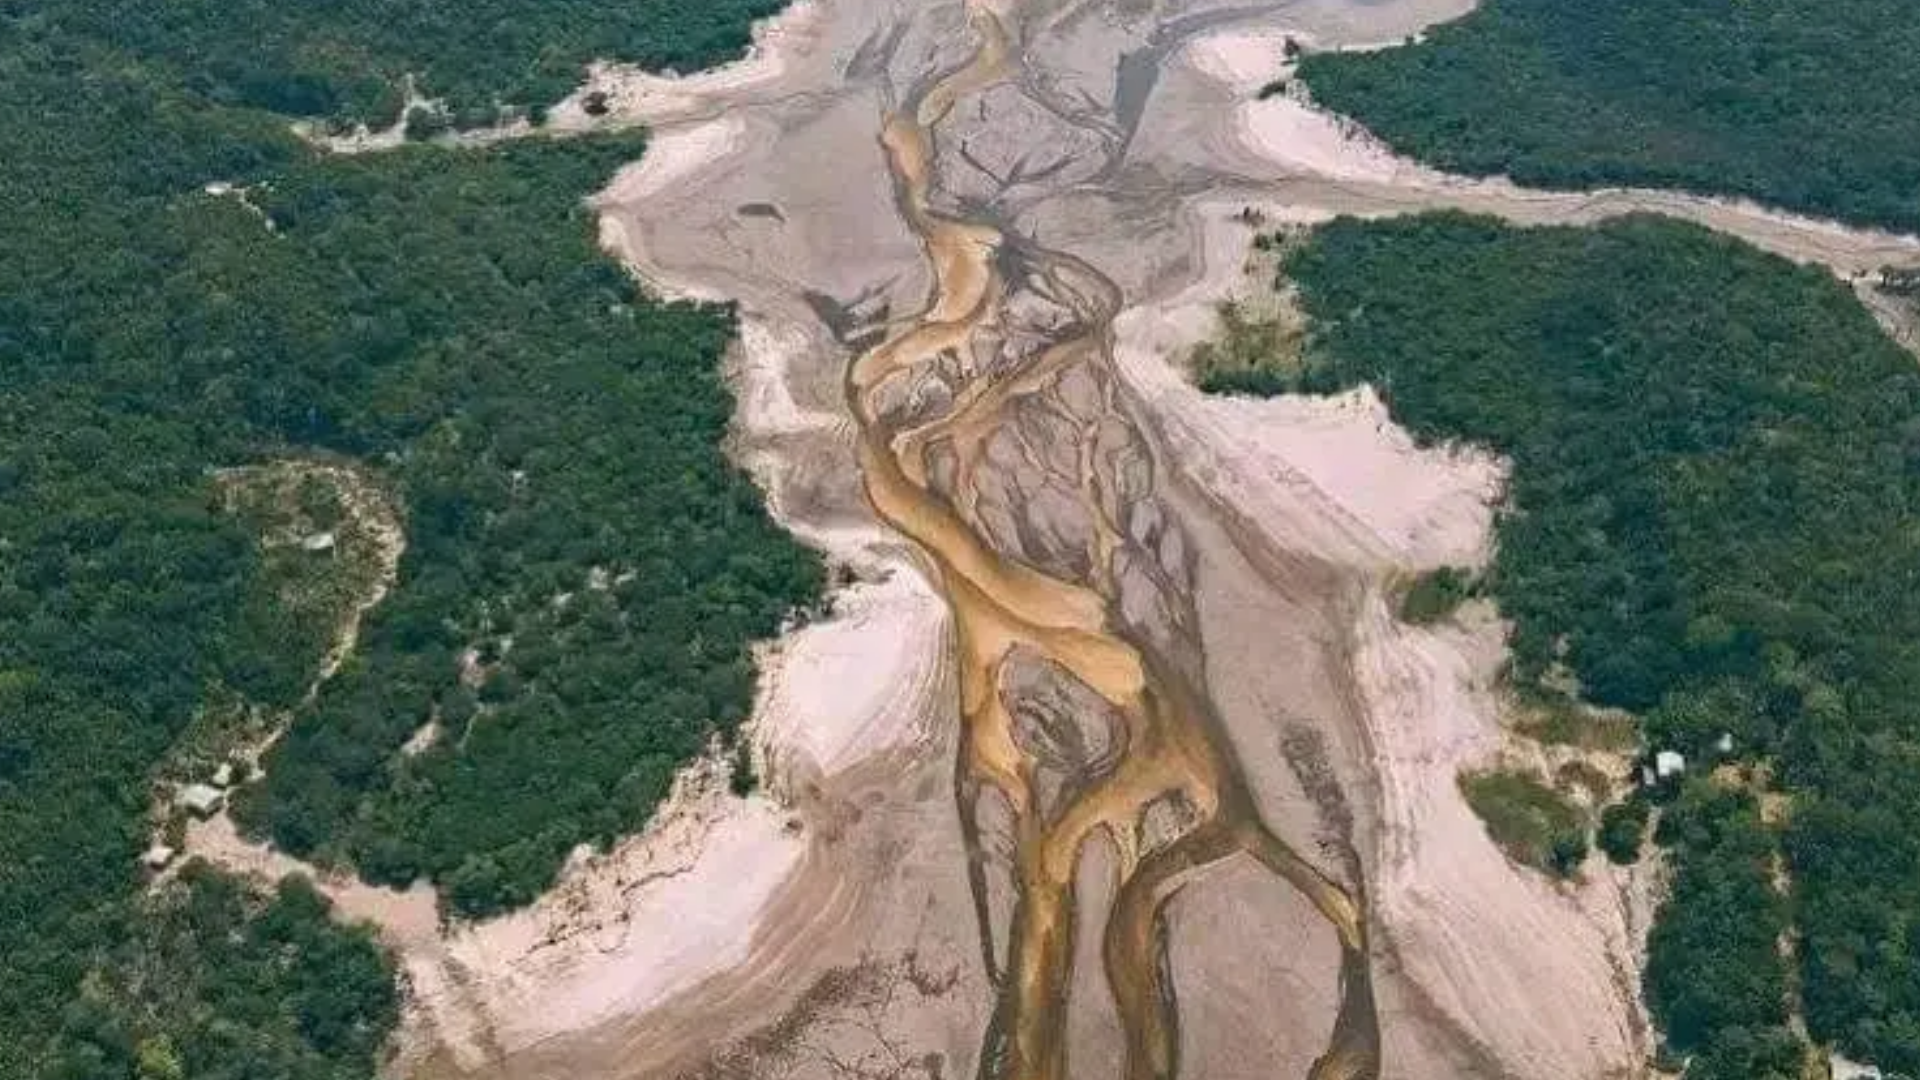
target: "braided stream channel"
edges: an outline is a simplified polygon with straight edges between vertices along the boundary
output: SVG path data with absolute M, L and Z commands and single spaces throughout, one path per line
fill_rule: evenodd
M 1365 917 L 1357 897 L 1299 856 L 1262 821 L 1205 693 L 1179 525 L 1156 499 L 1154 449 L 1112 370 L 1110 323 L 1121 302 L 1116 286 L 1081 260 L 934 208 L 934 143 L 944 121 L 989 87 L 1030 85 L 1002 19 L 980 7 L 969 13 L 978 44 L 970 58 L 889 112 L 882 136 L 902 218 L 924 245 L 934 282 L 927 307 L 851 363 L 844 388 L 859 429 L 858 458 L 870 504 L 884 521 L 916 543 L 930 562 L 957 624 L 962 722 L 956 791 L 973 852 L 972 881 L 997 1002 L 981 1054 L 983 1078 L 1063 1080 L 1077 908 L 1073 877 L 1083 842 L 1103 831 L 1119 854 L 1119 887 L 1105 923 L 1104 970 L 1125 1034 L 1125 1077 L 1146 1080 L 1176 1076 L 1178 1008 L 1168 974 L 1164 905 L 1196 871 L 1242 852 L 1301 891 L 1339 935 L 1341 1003 L 1329 1044 L 1309 1073 L 1314 1080 L 1378 1076 L 1379 1037 L 1368 971 Z M 996 943 L 979 838 L 987 806 L 1011 820 L 1013 915 Z M 1024 531 L 1021 560 L 1002 552 L 999 537 Z M 1045 514 L 1042 527 L 1010 519 L 1032 509 Z M 1031 479 L 1008 483 L 1007 464 Z

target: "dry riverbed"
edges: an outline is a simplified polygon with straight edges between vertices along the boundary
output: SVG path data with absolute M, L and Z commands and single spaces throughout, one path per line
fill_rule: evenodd
M 1251 224 L 1460 207 L 1529 222 L 1582 222 L 1641 208 L 1683 216 L 1865 283 L 1882 265 L 1920 263 L 1920 244 L 1720 201 L 1646 192 L 1555 194 L 1445 176 L 1400 159 L 1298 96 L 1256 94 L 1285 71 L 1285 39 L 1324 48 L 1397 40 L 1466 9 L 1458 0 L 1277 4 L 808 0 L 769 24 L 745 62 L 678 80 L 605 66 L 553 118 L 561 132 L 646 123 L 652 146 L 597 198 L 603 244 L 659 293 L 738 302 L 743 330 L 729 369 L 740 398 L 732 449 L 789 529 L 827 553 L 844 580 L 825 616 L 764 647 L 752 744 L 764 792 L 735 798 L 719 758 L 691 766 L 651 829 L 604 854 L 579 853 L 556 890 L 527 911 L 474 926 L 440 926 L 429 896 L 328 881 L 345 914 L 373 920 L 401 953 L 411 995 L 398 1075 L 505 1077 L 1323 1077 L 1590 1078 L 1645 1075 L 1649 1037 L 1636 992 L 1648 883 L 1594 861 L 1578 884 L 1556 886 L 1506 861 L 1467 809 L 1453 778 L 1502 752 L 1496 679 L 1504 627 L 1491 617 L 1430 630 L 1390 617 L 1390 584 L 1417 569 L 1485 561 L 1505 464 L 1483 453 L 1416 448 L 1368 390 L 1324 400 L 1208 399 L 1184 381 L 1179 358 L 1213 329 L 1213 304 L 1242 290 Z M 194 835 L 192 849 L 268 876 L 298 868 L 213 822 Z

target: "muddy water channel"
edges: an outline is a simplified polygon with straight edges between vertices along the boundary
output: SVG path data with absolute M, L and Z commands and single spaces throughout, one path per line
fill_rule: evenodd
M 502 1075 L 930 1077 L 1030 1080 L 1382 1076 L 1383 1042 L 1400 1048 L 1392 1076 L 1454 1073 L 1480 1051 L 1403 988 L 1381 987 L 1366 895 L 1366 854 L 1345 792 L 1366 786 L 1365 746 L 1339 644 L 1357 589 L 1347 575 L 1264 543 L 1238 512 L 1180 477 L 1151 412 L 1116 367 L 1116 316 L 1196 275 L 1190 204 L 1249 184 L 1232 153 L 1181 130 L 1188 114 L 1224 116 L 1235 100 L 1177 59 L 1196 36 L 1279 18 L 1336 38 L 1401 35 L 1446 10 L 1426 7 L 842 1 L 783 19 L 779 71 L 639 101 L 657 136 L 647 161 L 602 201 L 611 244 L 658 290 L 739 303 L 745 331 L 739 449 L 785 520 L 861 573 L 898 558 L 928 579 L 949 611 L 944 704 L 913 744 L 868 767 L 825 777 L 773 757 L 774 785 L 813 840 L 803 871 L 756 929 L 749 961 L 662 1009 L 515 1057 Z
M 1051 110 L 1005 21 L 982 6 L 968 11 L 974 54 L 888 111 L 881 133 L 902 219 L 925 246 L 934 276 L 930 303 L 851 365 L 845 391 L 859 427 L 859 469 L 875 512 L 926 552 L 955 617 L 960 653 L 959 809 L 971 842 L 971 879 L 997 1001 L 983 1049 L 983 1074 L 1015 1080 L 1062 1080 L 1077 920 L 1088 917 L 1073 884 L 1083 842 L 1100 831 L 1118 851 L 1118 888 L 1106 917 L 1101 958 L 1125 1037 L 1124 1076 L 1141 1080 L 1177 1075 L 1179 1009 L 1167 972 L 1164 905 L 1196 871 L 1243 852 L 1302 892 L 1339 934 L 1344 995 L 1329 1046 L 1308 1075 L 1329 1078 L 1377 1076 L 1379 1036 L 1368 977 L 1364 916 L 1351 892 L 1303 860 L 1263 822 L 1207 699 L 1186 559 L 1193 546 L 1156 494 L 1156 455 L 1111 371 L 1111 323 L 1121 299 L 1117 286 L 1086 263 L 975 218 L 934 208 L 939 176 L 932 147 L 947 120 L 988 92 L 1010 86 L 1035 110 Z M 996 926 L 990 875 L 1011 891 L 1011 918 Z M 1098 140 L 1097 122 L 1067 114 L 1061 120 Z
M 830 763 L 767 735 L 765 775 L 805 856 L 720 970 L 668 1000 L 499 1053 L 498 1077 L 776 1077 L 782 1080 L 1090 1080 L 1638 1076 L 1645 1058 L 1629 882 L 1602 882 L 1578 897 L 1517 876 L 1459 802 L 1453 771 L 1487 747 L 1498 642 L 1406 638 L 1381 599 L 1397 574 L 1481 556 L 1495 471 L 1381 448 L 1385 424 L 1289 409 L 1256 415 L 1197 398 L 1166 365 L 1208 325 L 1207 305 L 1239 277 L 1246 205 L 1283 217 L 1461 207 L 1529 222 L 1584 221 L 1633 208 L 1680 214 L 1847 272 L 1872 268 L 1915 247 L 1676 195 L 1549 195 L 1319 162 L 1305 132 L 1297 160 L 1256 153 L 1235 125 L 1285 32 L 1322 45 L 1397 40 L 1466 8 L 1460 0 L 1111 0 L 818 0 L 784 15 L 757 65 L 611 95 L 615 113 L 653 127 L 652 148 L 599 202 L 607 243 L 657 290 L 739 305 L 737 452 L 782 520 L 865 586 L 922 578 L 936 633 L 888 643 L 894 654 L 925 654 L 917 686 Z M 1286 417 L 1355 434 L 1331 452 L 1255 445 Z M 812 714 L 837 710 L 829 679 Z

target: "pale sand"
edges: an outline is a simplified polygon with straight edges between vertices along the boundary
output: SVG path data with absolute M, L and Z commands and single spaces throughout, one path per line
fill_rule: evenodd
M 453 932 L 445 944 L 499 1049 L 508 1053 L 561 1033 L 584 1030 L 612 1017 L 642 1010 L 745 958 L 751 937 L 741 929 L 751 926 L 799 864 L 807 843 L 786 829 L 787 813 L 766 798 L 738 799 L 725 794 L 724 770 L 706 762 L 683 774 L 676 795 L 641 836 L 624 841 L 607 855 L 577 855 L 557 886 L 530 908 Z
M 800 0 L 778 14 L 753 26 L 753 43 L 741 60 L 686 75 L 650 73 L 632 65 L 600 62 L 590 65 L 584 85 L 549 110 L 548 127 L 559 132 L 643 123 L 655 124 L 709 111 L 718 113 L 720 104 L 779 82 L 797 58 L 813 49 L 822 35 L 823 11 L 818 3 Z M 603 96 L 606 111 L 599 118 L 586 113 L 585 104 L 595 93 Z
M 1329 398 L 1291 397 L 1264 400 L 1201 394 L 1170 362 L 1215 330 L 1215 303 L 1241 288 L 1265 288 L 1236 274 L 1254 231 L 1237 218 L 1237 204 L 1199 204 L 1191 218 L 1190 239 L 1205 270 L 1200 279 L 1170 299 L 1131 307 L 1115 321 L 1117 365 L 1130 386 L 1154 414 L 1173 458 L 1202 485 L 1256 517 L 1285 549 L 1323 554 L 1334 562 L 1386 570 L 1481 562 L 1488 550 L 1492 508 L 1504 484 L 1504 468 L 1494 455 L 1468 448 L 1420 449 L 1390 418 L 1370 387 Z M 1262 208 L 1269 222 L 1285 215 L 1285 207 Z
M 1205 35 L 1192 40 L 1183 50 L 1181 59 L 1206 76 L 1240 94 L 1253 94 L 1270 81 L 1290 71 L 1284 52 L 1286 42 L 1290 37 L 1304 46 L 1312 40 L 1306 35 L 1278 26 L 1241 26 Z
M 1591 860 L 1589 880 L 1577 886 L 1556 886 L 1537 873 L 1516 869 L 1495 846 L 1460 794 L 1455 779 L 1462 771 L 1489 764 L 1502 748 L 1495 683 L 1504 657 L 1504 627 L 1490 619 L 1468 629 L 1409 627 L 1392 616 L 1387 598 L 1375 591 L 1354 628 L 1352 659 L 1369 725 L 1380 791 L 1380 849 L 1372 883 L 1378 923 L 1408 976 L 1438 1009 L 1522 1076 L 1574 1080 L 1604 1076 L 1643 1056 L 1645 1021 L 1637 1002 L 1640 927 L 1603 860 Z M 1551 995 L 1553 1008 L 1541 1008 L 1543 992 Z
M 650 136 L 644 153 L 639 160 L 621 169 L 611 184 L 595 201 L 604 204 L 614 204 L 643 199 L 686 179 L 706 164 L 724 157 L 736 149 L 745 131 L 745 123 L 738 115 L 730 115 L 692 126 L 672 129 Z
M 755 742 L 768 756 L 762 772 L 770 778 L 837 773 L 866 757 L 916 741 L 915 727 L 938 715 L 935 697 L 944 691 L 949 618 L 945 604 L 912 566 L 900 562 L 880 582 L 859 582 L 835 595 L 832 620 L 801 628 L 773 645 L 763 659 Z
M 1236 118 L 1236 130 L 1245 146 L 1261 156 L 1292 171 L 1333 180 L 1356 180 L 1395 185 L 1440 185 L 1448 182 L 1444 175 L 1394 155 L 1390 149 L 1351 123 L 1290 96 L 1278 96 L 1241 105 Z
M 671 185 L 687 181 L 731 158 L 741 149 L 744 126 L 737 118 L 721 118 L 692 127 L 653 133 L 641 158 L 619 170 L 606 188 L 590 201 L 597 214 L 599 246 L 635 272 L 645 263 L 636 237 L 630 235 L 621 207 L 644 200 Z M 728 298 L 692 283 L 666 281 L 656 277 L 644 277 L 648 291 L 661 299 L 723 303 Z
M 1640 1058 L 1644 1026 L 1636 991 L 1643 920 L 1633 918 L 1609 872 L 1600 867 L 1586 886 L 1555 888 L 1537 874 L 1514 867 L 1494 846 L 1456 788 L 1459 771 L 1491 760 L 1502 744 L 1494 682 L 1503 654 L 1503 627 L 1490 621 L 1471 632 L 1413 630 L 1392 619 L 1383 590 L 1393 574 L 1441 564 L 1482 565 L 1491 554 L 1492 510 L 1503 488 L 1506 467 L 1495 455 L 1469 449 L 1419 449 L 1368 388 L 1331 398 L 1230 399 L 1200 395 L 1171 363 L 1213 328 L 1213 302 L 1264 282 L 1249 282 L 1239 271 L 1253 230 L 1239 220 L 1237 203 L 1199 204 L 1188 231 L 1201 268 L 1194 281 L 1168 299 L 1132 307 L 1115 322 L 1119 368 L 1154 416 L 1173 460 L 1201 490 L 1238 509 L 1281 549 L 1357 570 L 1372 582 L 1347 646 L 1378 791 L 1376 837 L 1364 837 L 1379 943 L 1396 954 L 1403 975 L 1427 1005 L 1522 1076 L 1581 1078 L 1605 1076 Z M 1256 204 L 1269 220 L 1313 216 Z M 1540 1009 L 1538 995 L 1548 986 L 1566 1008 Z

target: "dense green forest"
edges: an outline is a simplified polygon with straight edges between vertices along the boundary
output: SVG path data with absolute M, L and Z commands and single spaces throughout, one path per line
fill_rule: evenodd
M 641 147 L 632 139 L 324 160 L 288 132 L 289 113 L 376 116 L 401 70 L 462 101 L 494 86 L 505 101 L 558 92 L 590 51 L 692 65 L 718 59 L 745 40 L 744 9 L 635 4 L 614 12 L 550 4 L 223 5 L 0 1 L 0 495 L 0 1032 L 0 1078 L 365 1077 L 392 1017 L 390 980 L 364 936 L 333 925 L 311 895 L 245 888 L 200 870 L 149 896 L 135 860 L 148 839 L 152 781 L 209 699 L 239 696 L 268 711 L 297 706 L 326 635 L 286 632 L 256 536 L 222 505 L 212 470 L 299 454 L 351 455 L 402 496 L 410 539 L 398 586 L 368 626 L 362 653 L 276 754 L 273 786 L 250 799 L 259 821 L 296 847 L 361 860 L 388 880 L 414 869 L 442 876 L 462 910 L 486 910 L 528 896 L 572 842 L 602 838 L 644 820 L 673 763 L 741 716 L 748 696 L 746 642 L 815 595 L 815 561 L 775 530 L 718 449 L 730 402 L 717 373 L 727 313 L 649 301 L 595 248 L 584 197 Z M 432 715 L 451 733 L 438 748 L 399 767 L 398 743 Z M 478 686 L 460 683 L 464 649 L 478 650 Z M 284 97 L 311 75 L 314 98 Z
M 357 654 L 267 760 L 267 785 L 238 808 L 288 851 L 352 861 L 373 880 L 401 884 L 427 873 L 445 886 L 453 910 L 478 915 L 531 900 L 574 844 L 634 831 L 664 794 L 674 768 L 746 715 L 753 677 L 746 646 L 816 594 L 819 565 L 767 520 L 755 489 L 719 453 L 731 404 L 717 364 L 729 326 L 717 312 L 641 299 L 620 269 L 595 255 L 582 195 L 641 149 L 635 140 L 561 146 L 527 143 L 469 155 L 421 149 L 377 160 L 320 162 L 276 181 L 259 203 L 277 231 L 254 230 L 216 258 L 237 273 L 224 283 L 247 309 L 277 312 L 276 325 L 316 335 L 288 345 L 304 359 L 276 373 L 274 389 L 299 392 L 300 415 L 321 419 L 326 444 L 387 459 L 407 497 L 409 545 L 398 590 L 370 617 Z M 396 751 L 431 718 L 444 734 L 426 753 L 402 759 Z M 277 257 L 281 273 L 238 274 Z
M 1370 223 L 1342 220 L 1324 227 L 1284 265 L 1312 324 L 1297 388 L 1325 391 L 1370 381 L 1420 439 L 1488 444 L 1512 458 L 1513 472 L 1487 588 L 1514 622 L 1515 679 L 1528 688 L 1570 669 L 1590 701 L 1641 711 L 1647 743 L 1710 764 L 1721 734 L 1732 734 L 1737 758 L 1765 766 L 1792 803 L 1784 829 L 1762 824 L 1739 793 L 1688 790 L 1660 831 L 1678 866 L 1677 885 L 1654 933 L 1648 996 L 1675 1050 L 1698 1055 L 1693 1075 L 1764 1076 L 1785 1040 L 1774 932 L 1789 916 L 1802 936 L 1800 983 L 1811 1033 L 1890 1070 L 1920 1074 L 1920 371 L 1833 278 L 1678 222 L 1632 217 L 1589 229 L 1514 229 L 1486 219 L 1439 215 Z M 1766 859 L 1783 846 L 1794 889 L 1784 909 L 1768 886 Z
M 573 91 L 594 59 L 621 59 L 653 69 L 695 70 L 736 54 L 748 43 L 750 23 L 783 8 L 782 0 L 704 0 L 700 4 L 645 0 L 609 5 L 580 0 L 467 0 L 382 0 L 378 4 L 335 0 L 283 3 L 272 0 L 169 0 L 165 3 L 131 3 L 126 0 L 5 0 L 0 11 L 38 32 L 110 43 L 127 60 L 168 65 L 178 71 L 181 88 L 208 104 L 248 107 L 342 124 L 364 122 L 381 127 L 398 119 L 408 76 L 422 96 L 444 100 L 456 122 L 469 127 L 493 122 L 501 107 L 535 110 Z
M 1358 119 L 1397 149 L 1449 169 L 1480 175 L 1505 173 L 1528 185 L 1581 188 L 1604 184 L 1660 186 L 1749 196 L 1787 208 L 1913 232 L 1920 223 L 1920 24 L 1910 0 L 1608 0 L 1599 4 L 1558 0 L 1486 0 L 1466 18 L 1433 29 L 1423 43 L 1375 52 L 1307 56 L 1299 70 L 1317 102 Z
M 65 1011 L 48 1075 L 65 1079 L 139 1076 L 140 1080 L 273 1078 L 277 1080 L 352 1080 L 366 1076 L 398 1014 L 393 966 L 366 929 L 342 929 L 328 921 L 328 903 L 304 877 L 289 877 L 269 900 L 232 878 L 194 861 L 103 945 L 106 961 Z

